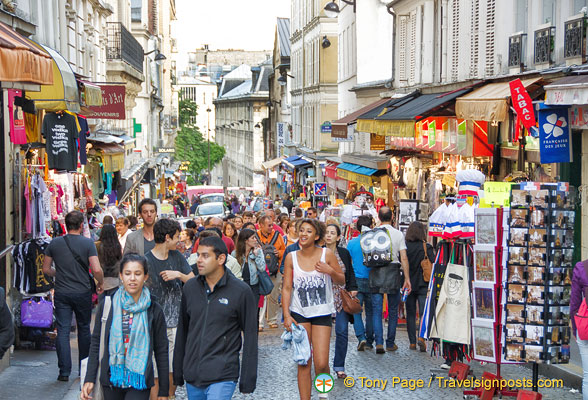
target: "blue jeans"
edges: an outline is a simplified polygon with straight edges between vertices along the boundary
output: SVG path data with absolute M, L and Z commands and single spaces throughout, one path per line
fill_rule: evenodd
M 416 312 L 417 308 L 416 303 L 418 300 L 419 318 L 422 320 L 427 293 L 427 288 L 421 289 L 415 292 L 411 292 L 408 296 L 405 304 L 406 308 L 407 331 L 410 344 L 416 344 L 417 333 L 419 329 L 416 324 Z
M 344 367 L 348 344 L 348 326 L 351 315 L 342 310 L 336 314 L 335 329 L 336 334 L 335 351 L 333 366 L 334 372 L 345 371 Z M 356 336 L 358 341 L 365 340 L 365 333 L 362 333 L 360 337 L 356 331 Z M 361 319 L 361 313 L 359 313 L 354 315 L 354 319 Z
M 359 313 L 354 316 L 354 328 L 356 336 L 359 341 L 366 340 L 367 344 L 371 346 L 374 340 L 373 317 L 372 309 L 371 294 L 363 292 L 358 292 L 357 297 L 359 299 L 360 303 L 365 309 L 366 319 L 365 328 L 362 317 L 362 313 Z
M 186 383 L 186 389 L 189 400 L 230 400 L 232 397 L 238 382 L 230 381 L 225 381 L 211 384 L 207 386 L 197 387 L 190 384 Z
M 583 340 L 576 338 L 577 343 L 579 348 L 581 358 L 583 370 L 583 375 L 582 388 L 583 400 L 588 400 L 588 340 Z
M 398 317 L 398 307 L 400 300 L 400 294 L 399 291 L 391 294 L 387 293 L 388 303 L 388 329 L 386 341 L 386 347 L 393 347 L 395 343 L 395 339 Z M 384 345 L 383 332 L 383 294 L 374 293 L 370 296 L 372 297 L 373 319 L 373 322 L 376 345 Z
M 377 293 L 372 293 L 371 296 L 373 313 L 372 320 L 376 345 L 383 345 L 383 323 L 382 319 L 383 307 L 383 294 Z
M 85 293 L 67 293 L 57 292 L 54 299 L 55 307 L 54 313 L 56 319 L 57 333 L 56 348 L 58 360 L 59 374 L 65 376 L 70 376 L 72 368 L 70 341 L 70 333 L 72 318 L 72 312 L 75 313 L 77 324 L 79 357 L 78 364 L 85 358 L 88 357 L 91 339 L 90 326 L 92 311 L 92 297 L 89 291 Z

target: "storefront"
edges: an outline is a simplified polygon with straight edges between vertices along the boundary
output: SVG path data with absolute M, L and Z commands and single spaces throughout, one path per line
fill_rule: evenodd
M 281 184 L 280 166 L 285 157 L 279 157 L 272 160 L 266 161 L 261 164 L 262 168 L 265 173 L 265 186 L 266 190 L 265 195 L 273 198 L 276 194 L 286 193 Z
M 306 198 L 310 198 L 310 194 L 307 187 L 306 188 L 308 178 L 314 178 L 313 160 L 305 156 L 299 155 L 295 155 L 282 160 L 281 163 L 284 169 L 283 180 L 283 184 L 287 193 L 292 193 L 294 197 L 302 196 Z

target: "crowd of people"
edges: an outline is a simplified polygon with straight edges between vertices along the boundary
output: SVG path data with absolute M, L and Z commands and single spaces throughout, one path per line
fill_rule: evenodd
M 174 219 L 158 217 L 157 203 L 151 199 L 143 199 L 138 207 L 141 229 L 128 217 L 104 219 L 96 242 L 82 235 L 83 214 L 74 210 L 65 219 L 68 234 L 54 239 L 47 248 L 43 271 L 55 279 L 55 311 L 57 330 L 58 380 L 67 381 L 72 372 L 69 335 L 73 311 L 78 329 L 79 361 L 88 358 L 81 399 L 91 399 L 94 391 L 101 388 L 105 399 L 174 399 L 177 385 L 185 385 L 189 399 L 230 399 L 238 386 L 241 393 L 252 393 L 257 385 L 257 333 L 266 328 L 292 330 L 294 325 L 305 327 L 312 349 L 311 361 L 298 367 L 298 386 L 301 400 L 311 398 L 311 365 L 315 374 L 329 373 L 331 363 L 337 378 L 345 378 L 345 361 L 348 350 L 348 328 L 352 323 L 360 352 L 371 350 L 378 354 L 397 351 L 396 332 L 401 291 L 406 294 L 406 318 L 410 350 L 426 351 L 425 341 L 418 339 L 416 315 L 422 315 L 427 289 L 421 265 L 426 253 L 430 260 L 434 259 L 434 249 L 427 244 L 425 227 L 419 221 L 411 224 L 405 236 L 392 226 L 393 214 L 389 207 L 381 207 L 376 221 L 371 214 L 360 215 L 356 223 L 356 237 L 343 244 L 341 226 L 334 220 L 319 221 L 319 211 L 311 207 L 305 211 L 284 200 L 281 204 L 271 203 L 258 212 L 247 211 L 236 197 L 229 200 L 233 213 L 224 218 L 190 219 L 184 228 Z M 391 263 L 384 268 L 368 268 L 364 263 L 363 235 L 376 224 L 387 231 L 391 245 Z M 352 315 L 344 310 L 343 295 L 358 299 L 363 309 Z M 94 292 L 100 294 L 93 329 L 90 333 Z M 273 285 L 271 293 L 262 296 L 261 284 L 269 277 Z M 329 347 L 333 322 L 335 326 L 335 354 L 331 357 Z M 383 294 L 387 297 L 388 331 L 384 330 Z

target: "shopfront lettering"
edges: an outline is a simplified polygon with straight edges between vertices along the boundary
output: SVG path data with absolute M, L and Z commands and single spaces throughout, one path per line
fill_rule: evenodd
M 513 107 L 522 120 L 524 126 L 529 129 L 536 124 L 535 117 L 532 107 L 532 102 L 530 97 L 522 83 L 521 79 L 516 79 L 510 82 L 509 82 Z
M 569 117 L 569 108 L 560 106 L 551 107 L 544 104 L 539 104 L 539 125 L 540 153 L 541 163 L 551 163 L 572 162 L 572 150 L 570 134 Z

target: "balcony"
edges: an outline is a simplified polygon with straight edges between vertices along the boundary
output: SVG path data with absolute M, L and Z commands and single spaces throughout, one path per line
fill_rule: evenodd
M 564 59 L 572 59 L 581 58 L 583 64 L 586 54 L 586 25 L 585 18 L 581 17 L 573 20 L 566 21 L 564 27 Z
M 107 23 L 108 44 L 107 47 L 107 60 L 110 61 L 118 60 L 126 62 L 141 74 L 143 73 L 144 51 L 141 45 L 121 23 L 117 22 Z
M 524 69 L 525 57 L 526 40 L 527 36 L 525 33 L 518 33 L 509 37 L 509 41 L 508 64 L 509 68 L 517 68 Z
M 555 36 L 555 27 L 550 26 L 535 31 L 534 62 L 536 64 L 553 64 L 553 56 Z

